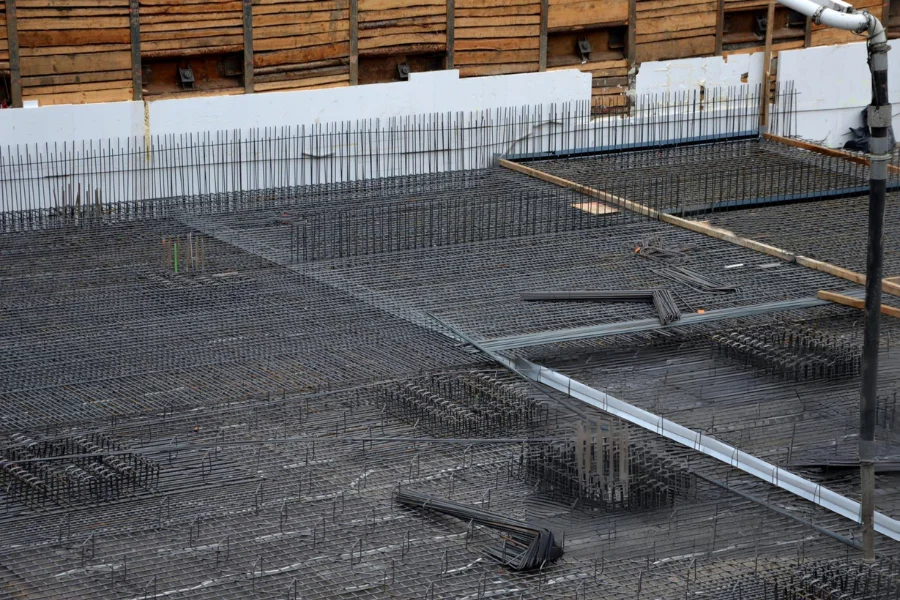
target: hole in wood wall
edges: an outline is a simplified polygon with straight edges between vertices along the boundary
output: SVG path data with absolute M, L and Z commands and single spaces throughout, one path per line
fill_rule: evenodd
M 443 51 L 435 53 L 407 54 L 368 56 L 360 56 L 359 61 L 358 84 L 382 83 L 402 81 L 398 67 L 402 64 L 408 65 L 410 73 L 436 71 L 444 69 L 446 55 Z
M 227 53 L 196 56 L 142 59 L 142 71 L 144 95 L 150 97 L 164 95 L 189 95 L 194 92 L 235 90 L 243 88 L 243 53 Z M 179 75 L 179 69 L 190 68 L 194 80 L 192 85 L 185 85 Z
M 729 11 L 725 13 L 723 35 L 723 49 L 727 51 L 753 47 L 764 47 L 767 27 L 767 7 L 749 10 Z M 804 39 L 806 18 L 799 13 L 783 7 L 776 7 L 775 12 L 774 27 L 772 35 L 774 43 L 795 39 Z
M 611 60 L 618 60 L 624 58 L 626 52 L 627 26 L 608 26 L 572 31 L 552 31 L 548 33 L 547 60 L 548 67 L 582 64 L 583 58 L 579 48 L 578 40 L 587 39 L 591 49 L 589 62 L 595 62 Z

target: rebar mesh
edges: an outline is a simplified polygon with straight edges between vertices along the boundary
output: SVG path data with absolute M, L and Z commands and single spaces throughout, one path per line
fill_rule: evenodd
M 296 187 L 287 179 L 278 189 L 205 194 L 120 223 L 112 212 L 85 219 L 83 210 L 28 231 L 0 235 L 0 442 L 5 486 L 0 487 L 0 588 L 36 598 L 468 598 L 725 598 L 824 595 L 822 582 L 850 598 L 891 597 L 897 591 L 896 544 L 878 537 L 879 563 L 867 569 L 854 562 L 859 528 L 850 521 L 671 442 L 501 371 L 433 320 L 431 314 L 476 339 L 656 317 L 652 305 L 567 305 L 520 302 L 522 292 L 551 289 L 667 289 L 683 313 L 813 297 L 818 289 L 848 288 L 844 281 L 620 210 L 594 229 L 453 238 L 447 246 L 423 243 L 374 254 L 355 252 L 301 264 L 291 263 L 291 223 L 344 211 L 364 222 L 374 206 L 395 208 L 421 242 L 429 222 L 407 206 L 462 206 L 492 217 L 487 233 L 528 221 L 494 209 L 504 198 L 545 197 L 554 187 L 503 169 Z M 818 307 L 691 327 L 518 350 L 510 354 L 537 357 L 638 406 L 707 433 L 854 497 L 859 484 L 855 472 L 814 468 L 833 456 L 853 462 L 857 388 L 853 378 L 786 378 L 710 349 L 710 337 L 741 329 L 762 338 L 800 327 L 852 353 L 860 337 L 859 314 L 846 307 Z M 396 505 L 396 492 L 407 488 L 551 530 L 565 553 L 558 562 L 528 573 L 509 573 L 483 557 L 504 541 L 489 529 Z M 896 352 L 890 351 L 896 327 L 887 322 L 882 353 L 878 444 L 895 447 Z M 879 472 L 879 509 L 896 515 L 900 490 L 890 472 Z M 82 472 L 105 483 L 99 494 L 53 483 Z M 676 267 L 698 275 L 716 287 L 665 276 Z M 570 205 L 583 198 L 560 193 Z

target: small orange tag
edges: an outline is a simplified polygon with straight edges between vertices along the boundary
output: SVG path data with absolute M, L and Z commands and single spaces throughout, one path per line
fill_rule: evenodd
M 699 314 L 705 314 L 705 310 L 701 309 L 700 309 L 696 312 Z

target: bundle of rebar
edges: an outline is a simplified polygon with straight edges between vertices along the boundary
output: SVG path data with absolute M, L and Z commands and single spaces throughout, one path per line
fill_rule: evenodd
M 659 316 L 660 324 L 665 325 L 680 320 L 681 316 L 681 312 L 671 292 L 666 289 L 659 289 L 653 291 L 652 300 L 653 304 Z
M 653 290 L 590 290 L 568 291 L 540 291 L 523 293 L 521 297 L 522 301 L 594 301 L 652 303 L 657 311 L 661 325 L 665 325 L 677 321 L 681 318 L 681 312 L 673 296 L 669 290 L 661 289 Z
M 735 359 L 769 374 L 776 374 L 793 380 L 851 377 L 858 376 L 861 368 L 861 348 L 856 344 L 804 328 L 781 326 L 740 328 L 711 336 L 712 343 L 720 355 Z
M 652 269 L 652 272 L 672 280 L 683 284 L 697 291 L 703 292 L 722 293 L 731 293 L 735 292 L 737 288 L 732 286 L 711 281 L 705 277 L 696 272 L 686 268 L 678 266 L 671 266 L 667 269 Z
M 562 556 L 562 550 L 555 542 L 553 533 L 549 529 L 531 527 L 523 522 L 454 502 L 413 491 L 400 490 L 395 498 L 399 503 L 411 507 L 430 510 L 459 519 L 465 522 L 484 526 L 500 533 L 504 543 L 498 548 L 489 548 L 485 550 L 486 555 L 499 563 L 517 571 L 525 571 L 540 568 L 548 563 L 552 563 Z
M 483 375 L 473 374 L 466 376 L 434 376 L 427 380 L 407 381 L 383 390 L 382 397 L 387 413 L 419 427 L 433 435 L 478 436 L 502 434 L 517 431 L 524 431 L 547 423 L 549 413 L 546 406 L 525 395 Z

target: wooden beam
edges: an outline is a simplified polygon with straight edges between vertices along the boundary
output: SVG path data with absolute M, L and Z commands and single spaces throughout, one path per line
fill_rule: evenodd
M 539 54 L 539 71 L 546 71 L 547 65 L 548 43 L 548 29 L 549 7 L 549 0 L 541 0 L 540 27 Z
M 140 47 L 140 27 L 139 0 L 130 0 L 129 5 L 130 35 L 132 70 L 133 100 L 137 101 L 142 100 L 142 69 Z
M 349 67 L 349 73 L 350 85 L 354 86 L 358 85 L 359 73 L 359 32 L 358 19 L 359 13 L 358 4 L 358 0 L 350 0 L 349 21 L 350 46 Z
M 447 0 L 447 30 L 446 53 L 446 69 L 453 69 L 455 57 L 454 55 L 455 37 L 455 0 Z
M 243 0 L 243 47 L 244 65 L 243 69 L 244 75 L 244 89 L 245 93 L 250 94 L 254 92 L 254 63 L 253 30 L 252 0 Z
M 811 18 L 807 18 L 805 26 L 804 43 L 804 48 L 808 48 L 811 47 L 811 43 L 812 27 L 813 23 Z
M 828 274 L 861 285 L 865 285 L 865 275 L 828 263 L 800 255 L 754 240 L 739 236 L 730 231 L 714 227 L 706 223 L 686 219 L 652 209 L 646 206 L 611 194 L 607 192 L 579 184 L 521 164 L 501 158 L 498 165 L 520 173 L 556 185 L 567 188 L 614 205 L 666 223 L 718 239 L 792 263 Z M 900 285 L 885 279 L 883 283 L 883 292 L 900 297 Z
M 772 58 L 772 45 L 775 17 L 775 0 L 769 0 L 767 19 L 765 43 L 764 56 L 763 61 L 762 102 L 760 118 L 760 126 L 767 129 L 769 124 L 770 100 L 770 91 L 771 87 L 770 83 Z
M 822 290 L 818 292 L 817 297 L 822 300 L 832 302 L 841 305 L 864 310 L 865 308 L 865 300 L 830 291 Z M 896 318 L 900 318 L 900 309 L 882 304 L 881 307 L 881 314 Z
M 627 58 L 629 69 L 634 68 L 636 61 L 636 0 L 629 0 L 627 40 Z
M 724 10 L 724 0 L 718 0 L 717 5 L 716 37 L 715 53 L 717 56 L 721 56 L 723 52 L 724 22 L 725 11 Z
M 527 166 L 504 159 L 499 159 L 499 165 L 516 172 L 562 187 L 568 188 L 591 197 L 606 201 L 652 218 L 658 218 L 659 212 L 644 206 L 596 189 L 573 182 Z
M 768 133 L 763 135 L 765 139 L 789 146 L 798 148 L 828 156 L 867 166 L 870 164 L 868 158 L 864 156 L 852 154 L 845 151 L 825 147 L 798 139 L 788 138 Z M 888 171 L 891 173 L 900 173 L 900 167 L 893 165 L 888 165 Z
M 13 107 L 18 108 L 22 108 L 22 93 L 20 60 L 16 9 L 15 0 L 6 0 L 7 37 L 10 68 L 11 102 Z

